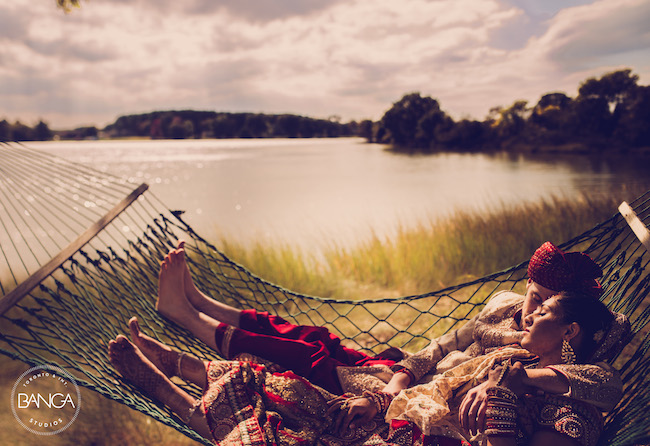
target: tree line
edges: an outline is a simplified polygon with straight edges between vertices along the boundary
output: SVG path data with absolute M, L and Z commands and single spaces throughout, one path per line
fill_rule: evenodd
M 228 113 L 223 112 L 185 110 L 181 111 L 160 111 L 144 114 L 123 116 L 107 127 L 102 131 L 109 137 L 129 137 L 133 136 L 172 139 L 197 138 L 271 138 L 276 137 L 301 138 L 354 136 L 357 134 L 355 123 L 341 123 L 339 118 L 335 116 L 328 119 L 318 119 L 289 114 Z
M 12 124 L 6 120 L 0 121 L 0 141 L 26 141 L 60 139 L 79 140 L 83 139 L 139 137 L 157 139 L 240 138 L 313 138 L 358 136 L 360 126 L 355 122 L 341 123 L 339 117 L 333 116 L 328 119 L 318 119 L 290 114 L 281 114 L 275 115 L 252 113 L 232 113 L 208 111 L 182 110 L 178 111 L 157 111 L 149 113 L 121 116 L 113 123 L 101 129 L 92 126 L 66 130 L 52 130 L 42 119 L 33 128 L 18 121 Z
M 0 141 L 21 140 L 78 139 L 140 137 L 173 139 L 194 138 L 269 138 L 276 137 L 297 138 L 362 136 L 370 142 L 388 144 L 401 151 L 432 152 L 442 150 L 465 151 L 512 150 L 532 150 L 562 147 L 566 150 L 585 151 L 650 147 L 650 86 L 638 85 L 639 77 L 628 68 L 605 74 L 599 78 L 589 78 L 579 85 L 578 94 L 574 99 L 561 92 L 546 93 L 533 107 L 521 99 L 506 107 L 493 107 L 484 121 L 465 119 L 455 121 L 442 109 L 438 100 L 416 93 L 406 94 L 387 111 L 380 120 L 342 123 L 339 117 L 319 119 L 290 114 L 233 113 L 195 110 L 163 111 L 122 116 L 113 123 L 100 130 L 95 127 L 83 127 L 71 130 L 53 131 L 41 120 L 33 128 L 18 121 L 12 124 L 5 120 L 0 121 Z
M 406 94 L 388 110 L 378 122 L 362 122 L 360 126 L 367 141 L 389 144 L 402 151 L 431 152 L 441 150 L 474 151 L 520 149 L 529 150 L 564 147 L 573 150 L 595 151 L 610 148 L 624 149 L 629 148 L 650 147 L 650 87 L 638 85 L 638 77 L 629 68 L 605 74 L 599 78 L 589 78 L 580 84 L 577 97 L 573 98 L 559 92 L 547 93 L 532 107 L 526 101 L 520 100 L 507 107 L 493 107 L 485 121 L 463 119 L 457 122 L 441 109 L 439 102 L 435 99 L 415 93 Z

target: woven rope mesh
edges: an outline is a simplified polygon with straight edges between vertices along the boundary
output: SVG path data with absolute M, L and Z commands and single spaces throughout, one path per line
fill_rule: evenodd
M 430 339 L 456 328 L 474 315 L 495 291 L 509 289 L 524 292 L 527 263 L 466 283 L 420 295 L 386 299 L 334 300 L 295 293 L 261 279 L 229 259 L 183 221 L 181 213 L 168 210 L 154 195 L 147 191 L 0 318 L 0 352 L 31 365 L 52 364 L 65 369 L 81 385 L 146 414 L 201 442 L 208 443 L 184 425 L 169 409 L 149 399 L 120 378 L 108 361 L 106 350 L 107 341 L 127 331 L 127 321 L 137 314 L 143 331 L 161 341 L 205 359 L 215 359 L 217 355 L 183 329 L 160 317 L 155 309 L 159 265 L 165 254 L 182 239 L 186 241 L 188 262 L 197 286 L 214 298 L 241 308 L 253 308 L 278 314 L 295 323 L 325 326 L 342 337 L 347 346 L 377 353 L 388 346 L 403 347 L 412 352 L 426 346 Z M 3 296 L 8 294 L 135 189 L 137 184 L 18 145 L 0 145 L 0 286 Z M 559 246 L 563 249 L 587 251 L 605 270 L 603 298 L 613 310 L 629 315 L 635 335 L 617 361 L 625 383 L 625 397 L 607 419 L 601 444 L 637 444 L 650 437 L 650 424 L 644 421 L 644 412 L 650 405 L 650 356 L 648 292 L 650 285 L 648 262 L 650 256 L 618 213 L 605 222 Z M 646 226 L 650 218 L 650 192 L 630 203 Z M 185 385 L 187 391 L 198 396 L 199 388 Z

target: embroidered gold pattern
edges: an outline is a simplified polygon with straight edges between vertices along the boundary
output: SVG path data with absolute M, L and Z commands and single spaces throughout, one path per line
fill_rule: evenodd
M 393 372 L 386 366 L 381 365 L 370 367 L 366 366 L 358 367 L 338 367 L 337 370 L 339 381 L 344 392 L 360 395 L 366 390 L 375 391 L 379 391 L 383 389 L 387 382 L 391 379 Z
M 620 399 L 622 386 L 618 373 L 604 364 L 597 365 L 585 364 L 576 364 L 572 365 L 564 364 L 550 366 L 549 368 L 560 372 L 569 380 L 570 388 L 570 392 L 568 396 L 575 399 L 593 404 L 606 411 L 611 410 Z
M 208 386 L 204 396 L 208 423 L 216 442 L 223 446 L 264 446 L 271 444 L 286 446 L 302 446 L 309 444 L 320 446 L 386 446 L 391 445 L 422 446 L 425 439 L 429 444 L 435 444 L 436 438 L 424 438 L 413 424 L 405 423 L 394 425 L 386 423 L 381 416 L 342 434 L 334 430 L 333 417 L 326 414 L 328 408 L 327 401 L 335 397 L 291 372 L 272 373 L 266 366 L 246 361 L 213 361 L 207 366 Z
M 492 351 L 503 346 L 519 343 L 524 334 L 520 330 L 513 316 L 520 310 L 523 304 L 524 297 L 513 292 L 506 291 L 495 294 L 490 300 L 481 314 L 472 325 L 468 323 L 470 330 L 460 329 L 454 334 L 450 333 L 432 341 L 429 346 L 399 362 L 398 366 L 407 368 L 412 372 L 418 381 L 425 375 L 436 371 L 436 367 L 446 353 L 441 344 L 448 345 L 455 349 L 463 349 L 465 354 L 469 357 L 475 357 Z
M 523 442 L 530 439 L 533 432 L 540 429 L 550 429 L 574 439 L 582 446 L 595 446 L 602 429 L 602 415 L 591 405 L 557 395 L 547 395 L 543 397 L 535 397 L 521 398 L 519 408 L 520 415 L 519 420 Z
M 506 345 L 519 343 L 524 334 L 519 328 L 513 317 L 516 312 L 521 308 L 523 301 L 512 306 L 504 308 L 502 312 L 495 313 L 479 318 L 473 333 L 474 339 L 483 349 L 483 353 Z

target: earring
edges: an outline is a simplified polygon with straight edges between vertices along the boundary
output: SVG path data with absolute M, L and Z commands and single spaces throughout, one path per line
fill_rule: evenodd
M 565 364 L 575 364 L 576 360 L 576 356 L 574 351 L 569 342 L 565 339 L 563 339 L 561 356 L 562 360 Z

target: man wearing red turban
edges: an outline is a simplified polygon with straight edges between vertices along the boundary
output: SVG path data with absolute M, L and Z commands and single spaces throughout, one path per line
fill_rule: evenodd
M 576 291 L 591 295 L 596 298 L 601 297 L 602 289 L 598 280 L 602 275 L 602 269 L 586 254 L 578 252 L 564 253 L 551 242 L 546 242 L 537 249 L 531 258 L 528 267 L 528 276 L 536 283 L 548 289 L 559 291 Z

